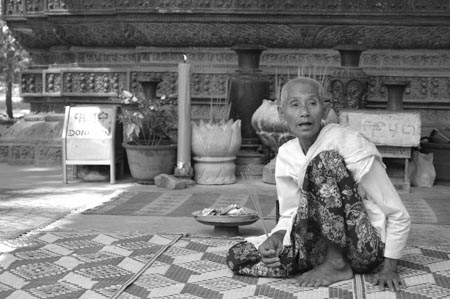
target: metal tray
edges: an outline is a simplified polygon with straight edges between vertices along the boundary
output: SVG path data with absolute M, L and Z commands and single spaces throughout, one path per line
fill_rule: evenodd
M 201 215 L 201 211 L 197 211 L 192 213 L 196 221 L 206 225 L 221 226 L 235 226 L 248 225 L 256 222 L 259 218 L 256 212 L 250 214 L 240 215 Z

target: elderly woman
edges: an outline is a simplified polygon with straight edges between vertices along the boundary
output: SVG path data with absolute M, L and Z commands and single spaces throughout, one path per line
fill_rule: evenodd
M 397 271 L 397 263 L 406 244 L 410 226 L 410 218 L 399 196 L 386 173 L 380 154 L 374 145 L 357 132 L 336 124 L 326 124 L 324 120 L 330 108 L 329 103 L 325 102 L 325 90 L 317 80 L 302 77 L 291 80 L 282 89 L 279 113 L 286 121 L 291 134 L 296 137 L 280 147 L 276 162 L 275 178 L 281 218 L 269 236 L 252 237 L 231 247 L 227 256 L 227 264 L 236 274 L 267 277 L 287 277 L 295 274 L 300 286 L 311 287 L 327 286 L 333 283 L 352 278 L 354 273 L 365 273 L 374 272 L 373 283 L 379 285 L 383 291 L 386 285 L 392 291 L 400 291 L 400 281 Z

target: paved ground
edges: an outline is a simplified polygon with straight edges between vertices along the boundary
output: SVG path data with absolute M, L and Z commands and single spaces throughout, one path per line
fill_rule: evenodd
M 89 215 L 79 214 L 82 210 L 96 206 L 110 199 L 116 194 L 125 190 L 162 191 L 163 189 L 150 185 L 141 185 L 133 182 L 131 178 L 122 179 L 113 185 L 108 182 L 83 182 L 71 179 L 68 184 L 62 184 L 62 171 L 60 167 L 11 166 L 5 163 L 0 163 L 0 240 L 13 237 L 21 233 L 34 230 L 91 230 L 128 232 L 171 233 L 188 233 L 203 236 L 217 236 L 212 227 L 198 223 L 191 217 L 120 216 L 100 215 Z M 450 225 L 436 225 L 414 224 L 410 237 L 410 244 L 446 242 L 450 239 Z M 241 180 L 237 184 L 222 186 L 214 186 L 196 185 L 185 190 L 185 192 L 228 192 L 229 190 L 247 192 L 245 186 Z M 450 201 L 450 184 L 438 184 L 432 188 L 412 188 L 411 196 L 425 196 L 438 193 L 449 195 Z M 240 235 L 245 236 L 263 233 L 262 227 L 259 221 L 251 225 L 240 228 Z M 276 187 L 255 180 L 255 186 L 259 192 L 272 191 Z M 274 224 L 273 220 L 265 220 L 269 230 Z

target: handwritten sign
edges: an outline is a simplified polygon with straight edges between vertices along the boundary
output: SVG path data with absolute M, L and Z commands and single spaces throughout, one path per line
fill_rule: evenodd
M 69 119 L 67 133 L 67 138 L 111 138 L 113 122 L 112 118 L 114 113 L 112 107 L 101 108 L 99 107 L 73 107 L 71 112 L 69 115 Z
M 376 145 L 407 147 L 412 147 L 420 145 L 421 124 L 420 113 L 397 112 L 374 110 L 344 110 L 340 112 L 339 120 L 342 125 L 351 127 L 357 130 Z
M 64 182 L 67 182 L 66 165 L 111 165 L 111 182 L 114 183 L 116 155 L 115 144 L 117 107 L 109 105 L 97 105 L 93 106 L 66 106 L 63 134 L 63 154 Z

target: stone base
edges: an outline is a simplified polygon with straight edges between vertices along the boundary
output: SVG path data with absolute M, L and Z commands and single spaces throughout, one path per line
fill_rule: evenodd
M 190 179 L 194 176 L 194 171 L 191 165 L 191 163 L 182 163 L 183 165 L 181 166 L 177 165 L 174 170 L 174 176 L 179 178 Z
M 194 157 L 194 179 L 197 184 L 211 185 L 215 185 L 232 184 L 236 182 L 235 170 L 236 170 L 235 162 L 236 156 L 231 156 L 229 157 Z
M 13 165 L 33 165 L 37 166 L 56 165 L 61 165 L 62 161 L 62 144 L 61 140 L 63 123 L 63 119 L 58 115 L 53 116 L 47 115 L 34 115 L 33 117 L 29 116 L 15 123 L 4 131 L 0 139 L 0 162 L 6 162 Z
M 264 164 L 263 163 L 263 155 L 255 150 L 248 149 L 244 149 L 237 152 L 237 157 L 235 162 L 236 166 L 236 175 L 240 176 L 242 172 L 250 175 L 257 176 L 261 176 L 263 173 Z
M 265 183 L 271 184 L 275 184 L 275 167 L 276 157 L 269 162 L 269 163 L 265 165 L 263 169 L 262 180 Z

